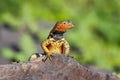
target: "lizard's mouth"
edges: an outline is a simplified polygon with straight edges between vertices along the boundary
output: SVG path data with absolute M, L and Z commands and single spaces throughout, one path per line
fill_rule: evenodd
M 74 27 L 74 24 L 70 22 L 66 27 L 66 31 L 68 29 L 70 29 Z
M 67 21 L 68 23 L 66 26 L 66 28 L 70 29 L 74 27 L 74 24 L 70 21 L 69 20 Z
M 70 28 L 73 28 L 74 26 L 74 24 L 70 22 L 68 26 L 70 26 Z

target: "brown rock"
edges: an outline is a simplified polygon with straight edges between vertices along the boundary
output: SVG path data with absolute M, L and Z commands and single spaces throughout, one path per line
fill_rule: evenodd
M 31 61 L 24 63 L 8 64 L 4 65 L 0 65 L 0 80 L 120 80 L 114 76 L 110 75 L 106 74 L 108 73 L 98 72 L 92 71 L 92 70 L 86 67 L 81 65 L 76 61 L 72 58 L 70 57 L 66 57 L 62 55 L 56 55 L 52 58 L 51 62 L 48 58 L 46 62 L 43 62 L 42 59 L 44 57 L 40 58 L 39 58 L 33 61 Z

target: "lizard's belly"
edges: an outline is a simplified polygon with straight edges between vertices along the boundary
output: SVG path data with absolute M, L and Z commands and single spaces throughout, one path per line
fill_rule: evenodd
M 58 53 L 62 54 L 63 53 L 63 49 L 62 45 L 58 44 L 51 44 L 47 46 L 48 50 L 52 53 Z

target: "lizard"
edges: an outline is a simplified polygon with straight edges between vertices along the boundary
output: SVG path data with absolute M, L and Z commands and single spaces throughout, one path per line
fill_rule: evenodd
M 74 24 L 68 20 L 63 20 L 65 21 L 60 21 L 56 22 L 55 26 L 53 27 L 51 31 L 50 31 L 48 36 L 47 39 L 46 38 L 43 42 L 42 40 L 41 46 L 44 52 L 43 56 L 44 54 L 46 57 L 46 59 L 44 60 L 45 62 L 48 57 L 50 60 L 50 57 L 54 55 L 54 53 L 63 54 L 66 56 L 68 56 L 69 55 L 70 47 L 69 43 L 67 41 L 63 36 L 64 33 L 68 30 L 74 27 Z M 32 58 L 36 58 L 39 56 L 37 55 L 42 56 L 42 54 L 33 54 L 35 55 L 31 56 L 30 60 L 32 60 Z

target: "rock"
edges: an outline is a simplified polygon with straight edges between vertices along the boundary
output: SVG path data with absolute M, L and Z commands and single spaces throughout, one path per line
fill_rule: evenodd
M 79 64 L 75 59 L 70 57 L 66 57 L 63 55 L 55 55 L 52 59 L 52 60 L 47 59 L 46 62 L 43 62 L 42 60 L 44 57 L 39 58 L 35 60 L 26 62 L 24 63 L 18 63 L 12 64 L 0 65 L 0 80 L 119 80 L 119 79 L 112 75 L 108 75 L 107 73 L 99 72 L 92 71 L 92 70 L 84 66 Z

